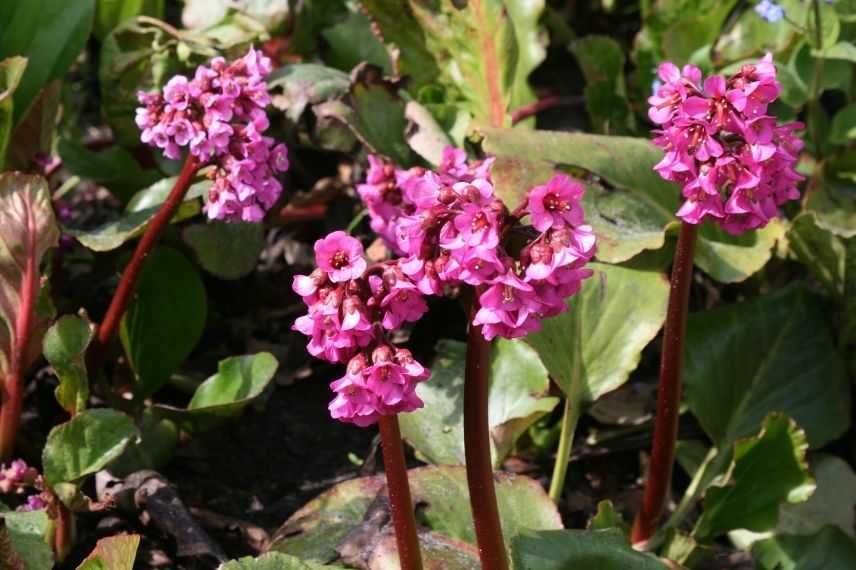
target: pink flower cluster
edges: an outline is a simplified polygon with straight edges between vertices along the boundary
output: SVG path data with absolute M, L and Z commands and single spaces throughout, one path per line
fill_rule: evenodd
M 188 147 L 190 153 L 202 165 L 214 164 L 213 185 L 209 192 L 206 210 L 209 219 L 258 222 L 279 197 L 283 188 L 275 176 L 289 167 L 286 147 L 263 135 L 269 124 L 265 109 L 271 101 L 264 78 L 271 72 L 271 61 L 252 47 L 246 55 L 230 64 L 220 57 L 214 58 L 208 66 L 202 65 L 197 68 L 193 79 L 178 74 L 166 84 L 162 93 L 139 93 L 138 98 L 142 106 L 136 110 L 136 123 L 142 130 L 142 142 L 162 149 L 165 156 L 171 159 L 180 159 L 182 147 Z
M 4 465 L 0 466 L 0 494 L 23 494 L 29 489 L 41 490 L 43 483 L 42 478 L 35 468 L 29 467 L 21 458 L 11 462 L 8 466 Z M 39 493 L 28 496 L 24 504 L 17 508 L 18 511 L 27 511 L 40 510 L 46 508 L 46 503 Z
M 481 325 L 485 339 L 521 337 L 540 328 L 540 319 L 560 313 L 566 309 L 565 299 L 579 290 L 582 281 L 592 273 L 583 267 L 595 254 L 595 237 L 590 226 L 584 225 L 583 212 L 579 202 L 583 194 L 583 186 L 564 175 L 556 175 L 547 184 L 529 189 L 526 203 L 511 216 L 503 202 L 496 196 L 490 171 L 494 158 L 469 163 L 463 150 L 447 147 L 438 172 L 417 168 L 399 170 L 375 157 L 371 157 L 367 181 L 356 188 L 369 210 L 372 226 L 401 258 L 400 267 L 424 294 L 442 295 L 446 288 L 464 283 L 475 287 L 479 294 L 480 308 L 472 324 Z M 529 241 L 516 257 L 512 255 L 501 245 L 506 232 L 513 229 Z M 516 220 L 528 213 L 533 227 L 514 227 Z
M 708 218 L 715 219 L 728 233 L 737 234 L 762 227 L 779 214 L 779 205 L 799 197 L 797 183 L 804 179 L 794 169 L 803 143 L 793 132 L 803 127 L 801 123 L 778 124 L 775 117 L 767 114 L 768 105 L 776 100 L 781 90 L 772 57 L 770 53 L 755 64 L 747 64 L 730 77 L 710 76 L 702 84 L 701 70 L 689 64 L 680 70 L 669 61 L 660 65 L 658 73 L 664 83 L 650 99 L 649 118 L 660 126 L 653 141 L 667 152 L 655 169 L 664 179 L 680 183 L 685 201 L 676 214 L 686 222 L 697 224 Z
M 294 329 L 310 337 L 308 351 L 314 356 L 335 363 L 347 363 L 346 376 L 330 384 L 336 396 L 328 408 L 334 418 L 361 426 L 371 425 L 381 416 L 416 410 L 423 405 L 415 392 L 415 385 L 429 376 L 427 370 L 414 359 L 408 350 L 392 347 L 386 337 L 386 332 L 400 328 L 403 323 L 417 321 L 427 310 L 427 305 L 414 283 L 402 270 L 398 262 L 392 261 L 369 267 L 363 257 L 363 248 L 359 241 L 338 230 L 318 241 L 315 246 L 317 268 L 311 275 L 297 275 L 292 286 L 308 306 L 308 313 L 295 321 Z

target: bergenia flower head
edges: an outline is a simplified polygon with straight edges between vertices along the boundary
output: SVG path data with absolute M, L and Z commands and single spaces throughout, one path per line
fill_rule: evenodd
M 263 135 L 269 124 L 265 110 L 270 101 L 265 79 L 272 69 L 270 60 L 251 47 L 247 54 L 229 64 L 221 57 L 212 59 L 208 66 L 200 65 L 191 79 L 178 75 L 170 79 L 160 93 L 139 93 L 138 98 L 142 106 L 136 110 L 136 123 L 142 131 L 142 142 L 161 149 L 167 158 L 180 159 L 183 147 L 203 166 L 212 165 L 213 169 L 209 175 L 213 180 L 205 210 L 210 219 L 258 222 L 281 195 L 282 187 L 276 176 L 289 167 L 286 147 Z
M 714 75 L 702 81 L 699 69 L 688 65 L 681 70 L 669 62 L 660 65 L 659 74 L 664 83 L 650 99 L 649 118 L 660 126 L 653 141 L 667 152 L 654 168 L 664 179 L 680 183 L 685 201 L 676 213 L 685 223 L 698 224 L 711 218 L 729 233 L 736 234 L 763 227 L 779 214 L 779 208 L 784 202 L 800 198 L 796 184 L 804 179 L 795 169 L 803 142 L 793 132 L 804 127 L 801 123 L 778 124 L 776 118 L 767 113 L 768 106 L 777 99 L 781 90 L 772 58 L 770 54 L 755 63 L 746 65 L 729 77 Z
M 337 395 L 329 407 L 332 417 L 362 426 L 374 423 L 380 416 L 412 411 L 423 405 L 414 391 L 417 383 L 428 377 L 428 371 L 405 350 L 392 345 L 386 334 L 408 323 L 418 321 L 428 309 L 424 296 L 439 295 L 465 284 L 475 288 L 480 307 L 473 320 L 486 339 L 520 337 L 540 328 L 541 319 L 566 311 L 566 298 L 578 291 L 582 281 L 593 273 L 584 267 L 595 254 L 596 242 L 592 228 L 584 224 L 584 214 L 580 203 L 584 190 L 581 184 L 561 174 L 530 190 L 513 216 L 496 194 L 490 172 L 494 158 L 470 162 L 463 150 L 447 147 L 437 172 L 418 167 L 402 171 L 379 157 L 370 156 L 367 182 L 356 187 L 371 217 L 371 226 L 399 258 L 368 266 L 362 259 L 362 244 L 342 232 L 335 232 L 315 243 L 317 269 L 311 274 L 295 276 L 293 287 L 310 309 L 293 327 L 309 337 L 308 351 L 316 357 L 347 365 L 346 374 L 330 386 Z M 513 254 L 504 247 L 510 232 L 526 237 L 526 246 Z M 519 222 L 528 215 L 532 226 Z

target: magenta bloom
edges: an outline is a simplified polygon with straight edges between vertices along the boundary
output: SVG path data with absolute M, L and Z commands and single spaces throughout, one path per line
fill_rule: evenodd
M 335 283 L 342 282 L 361 277 L 366 270 L 366 262 L 363 256 L 363 248 L 359 241 L 342 231 L 336 231 L 316 243 L 314 247 L 318 267 L 328 274 L 330 280 Z
M 138 99 L 143 106 L 136 110 L 136 123 L 142 131 L 141 142 L 160 148 L 166 157 L 176 160 L 181 158 L 181 149 L 185 148 L 203 165 L 214 165 L 212 187 L 209 191 L 205 210 L 209 218 L 235 221 L 258 222 L 281 195 L 282 187 L 276 176 L 288 169 L 287 147 L 262 134 L 269 126 L 264 108 L 271 102 L 264 77 L 271 72 L 271 61 L 251 47 L 245 56 L 229 64 L 222 58 L 213 58 L 208 66 L 199 66 L 191 80 L 179 74 L 168 81 L 161 93 L 138 93 Z
M 803 126 L 799 123 L 778 125 L 775 117 L 766 114 L 768 106 L 781 92 L 772 58 L 769 54 L 755 64 L 745 65 L 731 77 L 711 76 L 701 86 L 699 70 L 685 68 L 681 75 L 671 63 L 661 65 L 661 77 L 666 83 L 650 100 L 649 118 L 660 125 L 653 142 L 667 151 L 664 157 L 654 168 L 664 179 L 681 184 L 684 201 L 676 215 L 687 223 L 698 224 L 707 219 L 714 220 L 729 233 L 736 234 L 763 227 L 779 214 L 779 207 L 785 202 L 800 197 L 796 184 L 804 178 L 794 170 L 803 142 L 792 133 Z
M 583 223 L 583 212 L 578 203 L 584 192 L 582 185 L 565 175 L 557 174 L 545 185 L 532 188 L 528 194 L 528 210 L 532 220 L 532 225 L 538 230 L 543 232 L 553 227 L 561 227 L 567 225 L 579 225 Z

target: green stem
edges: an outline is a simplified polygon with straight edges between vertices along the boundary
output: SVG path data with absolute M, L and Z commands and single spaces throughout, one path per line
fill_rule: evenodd
M 550 498 L 557 503 L 561 497 L 564 488 L 570 456 L 572 450 L 574 437 L 580 415 L 580 407 L 573 405 L 570 398 L 565 398 L 565 402 L 560 435 L 559 446 L 557 452 L 549 493 Z

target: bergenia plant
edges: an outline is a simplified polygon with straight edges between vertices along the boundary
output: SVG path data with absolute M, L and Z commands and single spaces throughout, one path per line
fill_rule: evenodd
M 631 538 L 634 543 L 643 543 L 652 537 L 667 502 L 674 461 L 682 386 L 682 373 L 687 311 L 698 225 L 709 219 L 733 235 L 762 228 L 780 214 L 779 206 L 801 196 L 796 184 L 804 178 L 794 170 L 804 143 L 793 133 L 804 126 L 800 123 L 779 124 L 776 118 L 768 113 L 768 106 L 779 97 L 782 87 L 776 77 L 776 68 L 769 53 L 755 64 L 746 64 L 730 77 L 714 75 L 702 80 L 701 70 L 689 64 L 681 70 L 671 62 L 661 63 L 658 72 L 663 84 L 650 99 L 649 118 L 660 126 L 653 141 L 667 152 L 654 169 L 665 179 L 680 184 L 685 201 L 676 214 L 683 221 L 675 252 L 662 350 L 658 396 L 652 449 L 642 506 L 634 521 Z
M 271 100 L 265 78 L 271 71 L 271 60 L 251 47 L 246 55 L 230 63 L 220 56 L 212 59 L 209 65 L 199 65 L 191 80 L 181 74 L 171 78 L 160 93 L 139 92 L 138 99 L 142 106 L 136 110 L 136 122 L 141 131 L 141 141 L 161 150 L 166 158 L 177 160 L 182 158 L 183 149 L 187 150 L 182 169 L 168 197 L 148 226 L 123 274 L 119 284 L 89 350 L 89 364 L 97 366 L 108 342 L 112 339 L 126 309 L 144 259 L 169 223 L 188 191 L 197 172 L 203 169 L 212 183 L 207 195 L 205 210 L 209 218 L 230 221 L 259 222 L 279 198 L 283 190 L 277 174 L 286 171 L 289 166 L 286 146 L 263 134 L 270 124 L 265 111 Z
M 372 155 L 366 182 L 357 189 L 370 214 L 372 227 L 399 257 L 368 266 L 359 241 L 338 230 L 315 243 L 316 270 L 312 274 L 296 276 L 293 287 L 310 309 L 293 327 L 310 338 L 308 349 L 312 355 L 334 363 L 346 363 L 346 374 L 330 386 L 336 395 L 329 407 L 332 417 L 364 427 L 380 420 L 384 437 L 384 422 L 398 424 L 395 415 L 422 407 L 415 387 L 430 374 L 406 349 L 393 346 L 389 333 L 421 318 L 429 308 L 424 298 L 469 286 L 473 291 L 471 328 L 487 342 L 496 337 L 517 338 L 540 328 L 540 320 L 566 311 L 566 301 L 592 273 L 586 266 L 595 253 L 596 238 L 585 222 L 581 202 L 583 186 L 562 173 L 528 191 L 526 199 L 512 213 L 496 195 L 490 171 L 493 158 L 469 162 L 464 151 L 447 146 L 437 172 L 420 167 L 403 170 Z M 502 540 L 493 492 L 490 452 L 487 448 L 487 465 L 467 461 L 476 529 L 485 565 L 495 567 L 489 558 L 504 560 Z M 412 534 L 412 510 L 409 500 L 392 505 L 409 527 L 396 527 L 401 551 L 419 552 L 404 539 Z M 526 243 L 515 253 L 508 246 L 511 234 L 521 235 Z M 476 415 L 479 407 L 486 406 L 486 398 L 465 404 L 467 414 Z M 491 492 L 480 505 L 478 486 Z M 406 483 L 406 474 L 392 474 L 388 463 L 387 476 L 397 476 Z M 479 374 L 486 383 L 486 367 Z M 394 503 L 399 493 L 390 493 Z M 529 225 L 520 221 L 528 215 Z M 393 443 L 400 450 L 400 440 Z

